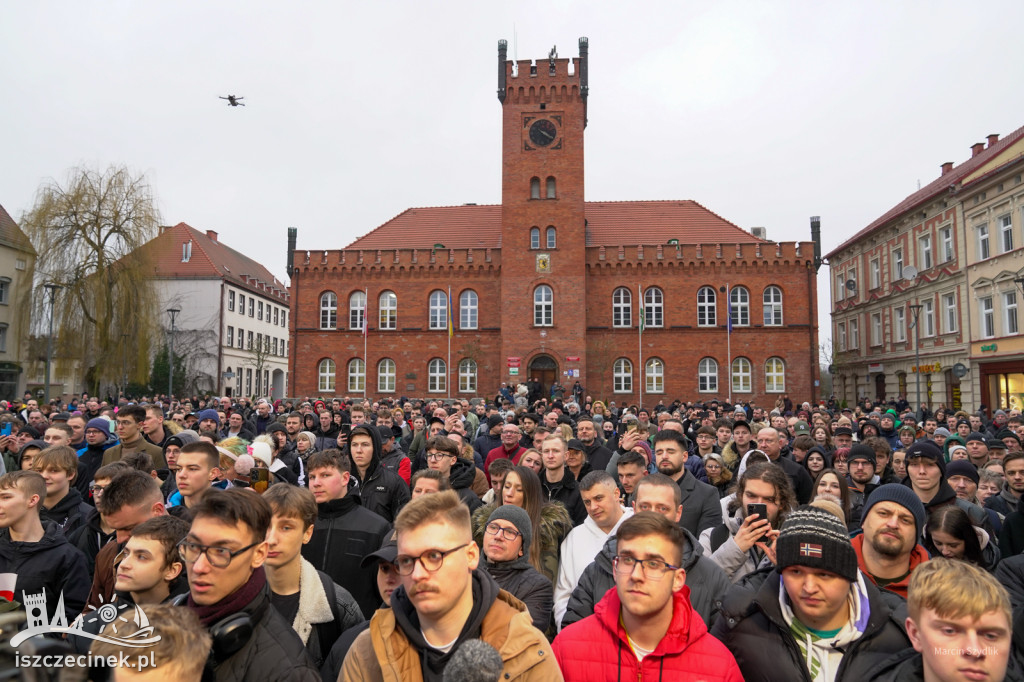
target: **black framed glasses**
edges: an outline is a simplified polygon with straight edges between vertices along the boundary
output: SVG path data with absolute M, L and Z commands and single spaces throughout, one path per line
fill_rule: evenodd
M 227 568 L 235 557 L 260 544 L 262 541 L 254 542 L 247 546 L 233 551 L 225 547 L 200 545 L 199 543 L 191 542 L 186 539 L 179 542 L 177 546 L 183 561 L 191 565 L 199 559 L 200 554 L 205 554 L 210 565 L 216 568 Z
M 433 549 L 425 552 L 418 556 L 398 555 L 393 563 L 401 576 L 408 576 L 414 571 L 417 561 L 423 566 L 425 570 L 432 573 L 439 570 L 447 556 L 463 548 L 467 547 L 470 543 L 468 542 L 445 551 Z
M 523 535 L 518 530 L 510 528 L 504 528 L 496 523 L 491 522 L 485 526 L 485 532 L 490 535 L 498 536 L 499 534 L 507 541 L 511 542 Z
M 443 452 L 436 452 L 432 453 L 426 453 L 426 459 L 430 461 L 438 461 L 443 459 L 447 457 L 456 457 L 458 456 L 451 453 Z
M 647 559 L 643 560 L 627 555 L 616 555 L 613 559 L 613 570 L 620 575 L 631 575 L 638 564 L 641 566 L 641 570 L 645 577 L 649 579 L 656 580 L 663 578 L 666 573 L 670 571 L 678 570 L 682 567 L 671 565 L 659 559 Z

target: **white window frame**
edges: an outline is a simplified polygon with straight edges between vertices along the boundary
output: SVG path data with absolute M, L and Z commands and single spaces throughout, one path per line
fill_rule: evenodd
M 1003 292 L 1003 322 L 1004 334 L 1007 336 L 1018 334 L 1020 330 L 1018 314 L 1018 299 L 1016 291 Z
M 775 285 L 771 285 L 765 288 L 763 295 L 763 320 L 764 326 L 782 326 L 783 322 L 783 297 L 781 288 Z
M 903 274 L 905 263 L 903 251 L 902 247 L 897 247 L 892 250 L 892 276 L 894 281 L 898 281 L 903 279 Z
M 228 324 L 226 331 L 226 347 L 234 347 L 234 327 Z
M 321 393 L 331 393 L 335 392 L 336 373 L 336 364 L 331 358 L 324 358 L 318 364 L 318 391 Z
M 347 365 L 347 385 L 349 393 L 365 393 L 366 368 L 365 363 L 362 358 L 352 358 Z
M 993 301 L 993 296 L 979 297 L 979 320 L 980 326 L 979 331 L 981 338 L 989 339 L 995 337 L 995 325 Z
M 712 327 L 717 326 L 717 293 L 713 287 L 707 286 L 702 286 L 697 293 L 697 322 L 699 327 Z
M 714 358 L 706 357 L 700 360 L 698 364 L 698 392 L 703 393 L 718 393 L 718 363 Z
M 541 199 L 540 186 L 540 179 L 537 177 L 535 177 L 530 179 L 530 199 Z
M 626 287 L 618 287 L 613 292 L 613 315 L 612 324 L 613 328 L 630 328 L 632 325 L 632 303 L 631 290 Z
M 239 296 L 239 301 L 238 312 L 240 315 L 244 315 L 246 306 L 245 295 L 240 293 Z
M 650 287 L 644 290 L 644 306 L 645 328 L 662 328 L 664 325 L 664 295 L 661 289 L 657 287 Z
M 785 370 L 785 361 L 778 357 L 769 357 L 765 363 L 765 393 L 783 393 L 786 391 Z
M 731 321 L 733 327 L 741 327 L 750 325 L 750 299 L 749 290 L 742 286 L 731 287 L 729 294 L 731 305 Z
M 632 393 L 632 373 L 633 369 L 632 362 L 627 358 L 619 357 L 613 364 L 613 393 Z
M 991 251 L 990 238 L 987 223 L 982 223 L 975 227 L 977 233 L 978 249 L 978 260 L 984 260 L 991 257 Z
M 650 358 L 645 363 L 645 390 L 647 394 L 657 394 L 664 393 L 664 386 L 665 366 L 663 361 L 659 358 Z
M 549 176 L 546 180 L 546 199 L 556 199 L 556 181 L 553 176 Z
M 320 301 L 320 330 L 334 330 L 337 326 L 337 295 L 332 291 L 326 291 L 321 294 Z
M 7 323 L 0 323 L 0 353 L 7 353 L 7 335 L 9 327 Z
M 919 252 L 919 270 L 928 270 L 934 266 L 934 259 L 932 237 L 931 232 L 920 235 L 918 238 Z
M 552 250 L 557 248 L 557 229 L 553 226 L 548 226 L 545 230 L 545 249 Z
M 938 232 L 941 244 L 941 254 L 943 263 L 953 261 L 955 257 L 952 225 L 945 225 L 939 228 Z
M 921 302 L 922 307 L 921 311 L 921 315 L 924 325 L 922 336 L 926 338 L 930 338 L 936 336 L 936 326 L 934 301 L 931 299 L 926 299 Z
M 539 227 L 532 227 L 530 230 L 530 250 L 536 250 L 540 249 L 541 244 L 540 239 L 540 231 Z
M 876 289 L 881 287 L 881 275 L 880 262 L 879 258 L 875 258 L 870 261 L 869 266 L 871 289 Z
M 1008 214 L 998 217 L 999 225 L 1001 253 L 1006 253 L 1015 249 L 1015 243 L 1013 231 L 1012 214 Z
M 447 389 L 447 370 L 445 360 L 438 358 L 433 358 L 428 363 L 428 393 L 444 393 Z
M 397 330 L 397 295 L 392 290 L 385 290 L 378 296 L 378 329 L 383 330 Z
M 460 325 L 460 329 L 467 330 L 473 330 L 478 329 L 478 324 L 479 298 L 475 290 L 467 289 L 460 293 L 459 303 Z
M 477 390 L 477 384 L 478 366 L 475 360 L 471 358 L 465 358 L 459 361 L 458 370 L 459 392 L 464 393 L 475 393 Z
M 553 326 L 553 290 L 549 285 L 541 284 L 536 287 L 533 292 L 534 302 L 534 318 L 533 322 L 535 327 L 549 327 Z
M 956 293 L 943 294 L 942 299 L 944 323 L 944 333 L 954 333 L 958 331 L 958 307 L 956 303 Z
M 847 344 L 847 326 L 845 322 L 839 322 L 837 325 L 837 332 L 836 332 L 839 351 L 846 351 L 848 347 Z
M 835 295 L 836 302 L 844 300 L 846 294 L 845 283 L 845 275 L 841 273 L 836 274 Z
M 731 371 L 732 393 L 751 393 L 753 384 L 752 379 L 752 365 L 749 359 L 742 357 L 733 358 Z
M 893 317 L 893 333 L 894 341 L 898 343 L 905 343 L 907 339 L 906 308 L 902 306 L 897 306 L 892 309 Z
M 383 358 L 378 362 L 377 373 L 377 388 L 379 393 L 395 393 L 397 384 L 397 369 L 395 361 L 390 358 Z
M 876 312 L 871 314 L 871 346 L 875 347 L 882 345 L 883 336 L 882 331 L 882 316 L 881 312 Z
M 428 326 L 430 330 L 443 330 L 447 329 L 447 310 L 448 302 L 446 293 L 441 290 L 434 290 L 429 295 L 429 321 Z
M 366 305 L 367 303 L 366 292 L 362 291 L 356 291 L 349 295 L 349 330 L 363 330 L 366 311 Z
M 235 308 L 235 302 L 236 294 L 234 290 L 229 290 L 228 295 L 228 311 L 234 312 Z
M 856 318 L 849 320 L 849 344 L 850 349 L 859 349 L 859 322 Z

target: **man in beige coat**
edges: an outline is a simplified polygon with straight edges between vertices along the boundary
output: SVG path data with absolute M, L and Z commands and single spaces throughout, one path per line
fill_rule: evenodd
M 464 641 L 478 638 L 496 649 L 503 662 L 502 680 L 559 681 L 563 678 L 546 637 L 534 627 L 524 604 L 500 588 L 483 569 L 477 569 L 481 553 L 472 539 L 469 511 L 452 490 L 416 498 L 406 505 L 395 520 L 398 554 L 395 561 L 402 583 L 391 596 L 391 609 L 379 609 L 373 616 L 368 630 L 358 636 L 343 663 L 341 681 L 441 682 L 445 667 Z

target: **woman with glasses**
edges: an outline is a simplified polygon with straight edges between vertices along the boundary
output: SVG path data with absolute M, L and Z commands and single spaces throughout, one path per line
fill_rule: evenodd
M 529 516 L 522 508 L 511 505 L 502 505 L 491 513 L 484 528 L 483 544 L 484 566 L 500 587 L 525 603 L 530 613 L 534 626 L 543 633 L 549 628 L 553 604 L 553 584 L 531 564 L 528 557 L 532 538 L 532 523 Z

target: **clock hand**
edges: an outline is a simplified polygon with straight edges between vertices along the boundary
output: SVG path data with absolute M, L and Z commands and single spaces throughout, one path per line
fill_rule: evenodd
M 553 135 L 552 135 L 545 130 L 543 129 L 539 129 L 540 133 L 545 136 L 549 139 L 553 140 Z

